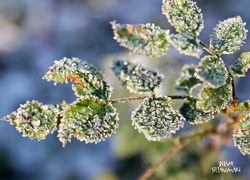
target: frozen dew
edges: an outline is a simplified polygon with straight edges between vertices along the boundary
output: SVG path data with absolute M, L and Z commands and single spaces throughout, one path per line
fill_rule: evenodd
M 22 132 L 24 137 L 28 136 L 29 137 L 33 139 L 34 138 L 38 139 L 39 140 L 45 139 L 46 137 L 49 133 L 53 133 L 57 128 L 56 120 L 56 116 L 60 110 L 55 106 L 51 105 L 43 105 L 40 103 L 36 101 L 28 101 L 24 104 L 19 106 L 21 107 L 17 109 L 17 110 L 4 118 L 4 121 L 5 120 L 16 126 L 16 129 L 20 132 Z
M 95 96 L 89 95 L 80 98 L 74 103 L 65 111 L 61 120 L 60 128 L 58 134 L 59 139 L 63 144 L 64 147 L 67 144 L 64 142 L 70 142 L 71 136 L 75 137 L 79 140 L 88 143 L 97 143 L 111 136 L 116 130 L 119 127 L 118 122 L 118 114 L 111 104 Z
M 38 128 L 40 126 L 41 122 L 40 120 L 34 120 L 36 121 L 31 121 L 31 126 L 34 128 Z
M 152 71 L 145 68 L 139 65 L 133 64 L 132 63 L 119 60 L 115 60 L 117 61 L 114 61 L 112 69 L 116 76 L 121 82 L 123 86 L 129 90 L 130 92 L 139 93 L 148 93 L 153 92 L 158 86 L 159 88 L 162 83 L 163 75 L 162 75 L 156 71 Z
M 237 17 L 227 19 L 227 20 L 221 22 L 214 28 L 212 33 L 210 37 L 210 47 L 219 54 L 230 54 L 236 52 L 242 45 L 247 35 L 247 31 L 245 28 L 245 24 L 242 20 L 241 17 L 237 16 Z
M 250 67 L 250 52 L 244 52 L 246 53 L 242 53 L 241 55 L 230 67 L 231 74 L 234 76 L 240 77 L 244 77 L 246 74 L 246 73 Z
M 165 96 L 161 96 L 163 97 L 152 97 L 145 99 L 142 103 L 132 114 L 132 123 L 136 130 L 137 128 L 139 132 L 144 134 L 147 139 L 151 141 L 158 141 L 166 138 L 169 137 L 176 132 L 179 128 L 183 127 L 185 118 L 177 111 L 174 110 L 171 105 L 172 103 L 171 99 Z M 160 106 L 161 108 L 158 107 Z
M 170 24 L 176 28 L 176 31 L 182 33 L 197 37 L 202 29 L 203 29 L 203 19 L 201 11 L 197 6 L 195 2 L 188 0 L 163 0 L 162 13 L 167 17 Z
M 213 112 L 215 113 L 219 111 L 225 107 L 228 103 L 231 98 L 232 92 L 232 82 L 230 77 L 228 77 L 225 84 L 217 88 L 214 88 L 208 85 L 203 87 L 199 93 L 198 95 L 197 102 L 196 101 L 197 108 L 201 109 L 205 112 Z
M 201 79 L 203 81 L 207 83 L 211 86 L 215 88 L 219 87 L 225 84 L 228 76 L 227 70 L 225 65 L 221 58 L 219 58 L 215 56 L 205 56 L 200 62 L 197 69 L 197 77 Z
M 163 30 L 159 27 L 149 23 L 140 25 L 120 24 L 115 22 L 111 22 L 112 27 L 114 32 L 115 39 L 121 46 L 125 47 L 134 52 L 137 53 L 150 56 L 153 57 L 161 56 L 165 54 L 169 48 L 169 44 L 167 40 L 167 36 L 169 35 L 169 31 Z
M 198 58 L 199 58 L 203 51 L 199 43 L 199 40 L 189 35 L 178 33 L 180 34 L 171 34 L 168 39 L 171 45 L 173 45 L 180 53 L 191 56 Z
M 250 153 L 250 113 L 249 113 L 244 116 L 244 117 L 240 119 L 240 121 L 237 125 L 233 135 L 234 142 L 235 146 L 237 146 L 240 150 L 243 155 L 249 155 Z
M 183 91 L 189 93 L 187 94 L 191 94 L 193 88 L 202 83 L 202 81 L 195 76 L 196 66 L 191 64 L 192 65 L 185 65 L 182 69 L 181 73 L 179 77 L 176 81 L 174 87 L 176 89 L 180 91 Z
M 199 124 L 204 123 L 214 118 L 214 113 L 212 112 L 207 112 L 207 113 L 202 111 L 202 110 L 197 108 L 196 104 L 197 100 L 197 99 L 192 97 L 187 99 L 186 99 L 184 103 L 181 107 L 180 109 L 180 113 L 184 116 L 187 122 L 191 124 Z
M 77 58 L 62 58 L 64 59 L 54 61 L 54 64 L 50 69 L 45 75 L 43 78 L 45 79 L 54 81 L 56 85 L 56 83 L 71 82 L 76 83 L 72 87 L 75 92 L 76 96 L 81 97 L 79 96 L 83 96 L 87 94 L 92 94 L 97 96 L 101 98 L 108 99 L 111 97 L 112 89 L 110 85 L 103 80 L 104 75 L 93 66 L 90 64 L 84 61 Z

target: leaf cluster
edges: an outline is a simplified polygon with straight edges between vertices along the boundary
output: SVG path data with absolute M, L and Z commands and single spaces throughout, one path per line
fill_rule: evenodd
M 210 34 L 209 46 L 202 42 L 199 38 L 200 33 L 203 28 L 203 16 L 197 4 L 190 0 L 163 0 L 162 11 L 171 25 L 176 29 L 176 35 L 151 23 L 134 25 L 111 22 L 115 40 L 122 46 L 133 52 L 152 57 L 164 56 L 172 44 L 180 53 L 198 58 L 197 65 L 184 65 L 173 87 L 186 95 L 178 96 L 156 95 L 156 91 L 163 83 L 163 75 L 157 71 L 123 60 L 114 60 L 112 67 L 114 74 L 129 92 L 148 95 L 117 99 L 112 99 L 112 86 L 104 80 L 104 75 L 96 68 L 90 64 L 77 58 L 65 58 L 55 61 L 43 78 L 56 83 L 72 82 L 72 89 L 77 97 L 75 101 L 71 103 L 64 102 L 57 105 L 43 105 L 37 101 L 27 102 L 16 111 L 3 118 L 12 124 L 26 136 L 40 140 L 45 138 L 47 134 L 52 133 L 58 129 L 58 137 L 64 146 L 74 137 L 87 143 L 100 142 L 115 133 L 119 122 L 118 114 L 112 104 L 127 102 L 134 100 L 144 100 L 132 113 L 132 125 L 150 141 L 158 141 L 170 137 L 183 127 L 186 122 L 192 124 L 201 124 L 213 119 L 216 114 L 223 113 L 234 123 L 228 124 L 234 127 L 233 136 L 234 141 L 243 154 L 250 154 L 250 124 L 249 100 L 238 104 L 234 84 L 234 77 L 244 77 L 250 66 L 250 52 L 244 52 L 228 68 L 221 55 L 233 53 L 240 49 L 246 38 L 247 31 L 243 20 L 238 16 L 230 18 L 218 23 Z M 175 99 L 183 99 L 183 104 L 178 111 L 172 105 Z M 201 86 L 197 95 L 192 92 L 196 86 Z M 209 55 L 202 56 L 205 50 Z

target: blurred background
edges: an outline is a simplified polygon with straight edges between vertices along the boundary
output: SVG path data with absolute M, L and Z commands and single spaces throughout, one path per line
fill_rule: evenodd
M 165 83 L 158 93 L 174 95 L 178 93 L 172 87 L 183 64 L 198 63 L 198 59 L 179 54 L 175 49 L 170 48 L 166 56 L 159 58 L 149 58 L 131 53 L 117 44 L 113 38 L 113 33 L 109 22 L 115 20 L 120 23 L 141 24 L 151 22 L 174 33 L 174 29 L 169 24 L 166 18 L 161 12 L 161 0 L 72 0 L 44 0 L 40 1 L 28 0 L 0 0 L 0 118 L 14 111 L 27 100 L 37 100 L 46 104 L 57 104 L 63 101 L 72 102 L 76 99 L 70 84 L 53 86 L 53 82 L 47 82 L 41 78 L 53 63 L 53 61 L 66 57 L 77 57 L 87 61 L 96 66 L 106 74 L 105 78 L 114 88 L 113 98 L 131 96 L 117 81 L 111 71 L 111 66 L 114 59 L 128 60 L 139 63 L 152 69 L 157 69 L 165 75 Z M 130 114 L 140 102 L 115 105 L 120 115 L 120 127 L 114 135 L 103 142 L 96 144 L 85 144 L 74 139 L 63 149 L 55 134 L 48 135 L 47 139 L 39 142 L 22 136 L 13 126 L 6 122 L 0 120 L 0 179 L 51 180 L 107 180 L 126 179 L 131 180 L 136 179 L 149 167 L 166 153 L 174 144 L 168 140 L 161 142 L 149 142 L 131 126 Z M 249 156 L 243 156 L 230 140 L 221 147 L 219 137 L 212 137 L 204 139 L 196 139 L 181 151 L 176 154 L 162 166 L 158 170 L 150 179 L 226 179 L 246 179 L 250 177 L 250 161 Z M 200 0 L 196 3 L 201 9 L 203 14 L 205 27 L 200 36 L 201 40 L 208 44 L 211 31 L 218 22 L 228 18 L 240 15 L 247 24 L 246 28 L 250 30 L 249 0 Z M 249 88 L 250 84 L 250 73 L 246 78 L 236 79 L 236 90 L 240 102 L 250 98 Z M 224 160 L 228 162 L 233 161 L 234 165 L 241 168 L 241 173 L 211 173 L 211 167 L 219 166 L 219 162 Z M 231 64 L 243 51 L 250 51 L 250 39 L 248 39 L 240 51 L 232 55 L 222 56 L 227 64 Z M 194 126 L 185 125 L 185 131 L 194 129 Z

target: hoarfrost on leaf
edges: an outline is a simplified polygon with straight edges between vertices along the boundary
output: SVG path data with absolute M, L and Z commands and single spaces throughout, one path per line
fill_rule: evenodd
M 246 73 L 250 67 L 250 52 L 244 52 L 246 53 L 242 53 L 240 57 L 233 63 L 234 64 L 230 66 L 231 74 L 234 76 L 240 77 L 244 77 L 246 74 Z
M 244 117 L 240 119 L 240 121 L 237 125 L 233 135 L 234 142 L 235 146 L 237 146 L 240 150 L 243 155 L 250 155 L 250 113 L 249 113 L 244 116 Z
M 162 12 L 167 17 L 170 24 L 175 27 L 176 31 L 182 33 L 197 37 L 202 29 L 203 29 L 203 19 L 201 11 L 197 6 L 196 3 L 190 0 L 163 0 Z
M 221 58 L 219 58 L 216 56 L 205 56 L 200 62 L 197 69 L 197 77 L 198 77 L 203 81 L 209 83 L 209 85 L 210 85 L 215 88 L 219 87 L 225 84 L 228 76 L 227 70 L 225 65 Z
M 229 76 L 226 82 L 226 83 L 226 84 L 217 88 L 214 88 L 208 85 L 202 88 L 199 94 L 198 95 L 198 99 L 196 104 L 198 108 L 203 110 L 205 112 L 217 112 L 224 108 L 228 103 L 232 95 L 232 82 Z
M 120 24 L 115 22 L 111 22 L 112 27 L 114 32 L 114 38 L 121 46 L 125 47 L 134 52 L 137 53 L 153 57 L 161 56 L 165 54 L 169 48 L 169 44 L 167 40 L 168 34 L 169 36 L 169 31 L 165 30 L 163 30 L 159 27 L 149 23 L 144 25 L 144 24 L 140 25 Z
M 200 45 L 198 40 L 192 36 L 186 34 L 182 34 L 180 33 L 178 34 L 172 34 L 170 35 L 168 41 L 169 39 L 170 44 L 172 44 L 180 53 L 191 56 L 198 58 L 200 57 L 200 56 L 203 52 L 203 50 Z
M 221 54 L 230 54 L 236 52 L 242 45 L 247 35 L 247 31 L 245 28 L 245 24 L 242 20 L 241 17 L 237 16 L 237 17 L 227 19 L 227 20 L 221 22 L 214 28 L 210 37 L 210 47 L 220 55 Z
M 180 91 L 184 91 L 188 93 L 189 94 L 191 94 L 192 89 L 196 86 L 202 83 L 202 81 L 195 76 L 195 72 L 196 68 L 195 65 L 185 65 L 182 69 L 180 76 L 176 81 L 176 82 L 174 86 L 176 89 Z
M 129 90 L 130 92 L 139 93 L 148 93 L 153 92 L 155 88 L 159 87 L 162 83 L 163 75 L 162 75 L 156 71 L 149 70 L 139 65 L 130 63 L 130 62 L 125 61 L 118 60 L 114 61 L 112 69 L 116 76 L 121 82 L 123 86 Z
M 19 107 L 16 111 L 5 117 L 4 116 L 4 120 L 15 126 L 18 131 L 23 133 L 24 138 L 25 137 L 27 136 L 31 138 L 35 138 L 39 140 L 45 139 L 47 135 L 51 133 L 52 134 L 57 128 L 57 115 L 59 115 L 61 111 L 59 107 L 60 106 L 46 105 L 41 105 L 43 104 L 36 101 L 30 101 L 32 102 L 27 101 L 27 102 Z
M 49 80 L 55 81 L 55 85 L 57 83 L 69 82 L 68 81 L 76 83 L 72 85 L 72 88 L 75 92 L 76 96 L 81 97 L 79 96 L 84 96 L 90 94 L 96 95 L 97 96 L 101 98 L 108 99 L 111 97 L 112 89 L 112 87 L 102 79 L 104 75 L 95 68 L 95 67 L 88 63 L 77 58 L 63 58 L 63 59 L 56 61 L 54 61 L 54 66 L 50 67 L 50 71 L 47 72 L 43 78 Z
M 118 127 L 118 114 L 112 104 L 105 101 L 95 96 L 89 95 L 84 96 L 80 98 L 75 102 L 63 113 L 61 121 L 58 132 L 58 136 L 59 140 L 63 143 L 63 146 L 65 146 L 67 142 L 71 141 L 72 136 L 76 137 L 79 141 L 84 141 L 87 143 L 97 143 L 111 136 L 115 132 Z
M 177 111 L 173 109 L 171 105 L 172 103 L 171 99 L 170 98 L 165 96 L 157 97 L 154 97 L 156 96 L 145 99 L 139 106 L 132 114 L 132 123 L 136 130 L 137 128 L 139 132 L 144 134 L 147 139 L 151 141 L 158 141 L 166 138 L 170 136 L 175 133 L 179 128 L 183 127 L 185 118 Z
M 196 104 L 197 100 L 196 98 L 191 97 L 187 99 L 186 99 L 184 103 L 181 107 L 180 109 L 180 113 L 184 116 L 187 122 L 191 124 L 200 124 L 208 121 L 214 118 L 214 113 L 212 112 L 207 112 L 207 113 L 202 111 L 202 110 L 197 108 Z

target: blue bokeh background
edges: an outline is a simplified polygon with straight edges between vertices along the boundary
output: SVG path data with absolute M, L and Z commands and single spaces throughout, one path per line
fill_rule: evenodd
M 74 101 L 75 97 L 70 85 L 61 85 L 53 86 L 52 82 L 47 82 L 41 79 L 44 74 L 52 64 L 54 60 L 66 57 L 78 57 L 95 65 L 100 69 L 104 67 L 103 56 L 114 54 L 114 59 L 120 51 L 129 54 L 126 49 L 122 48 L 114 41 L 110 21 L 116 20 L 117 22 L 134 24 L 150 22 L 174 31 L 167 21 L 165 16 L 161 12 L 162 0 L 125 0 L 48 0 L 37 1 L 32 0 L 0 0 L 0 118 L 15 110 L 27 100 L 37 100 L 46 104 L 53 104 L 60 103 L 64 100 L 68 102 Z M 40 141 L 24 138 L 8 122 L 0 121 L 0 179 L 76 179 L 93 179 L 99 175 L 113 170 L 118 163 L 113 154 L 113 149 L 111 145 L 112 138 L 98 144 L 87 144 L 74 140 L 63 149 L 61 143 L 57 140 L 56 133 L 48 136 L 46 140 Z M 249 0 L 201 0 L 196 3 L 202 9 L 205 27 L 200 36 L 201 40 L 208 43 L 210 32 L 217 23 L 227 18 L 239 15 L 247 23 L 246 27 L 250 30 Z M 250 74 L 248 73 L 247 78 L 236 79 L 238 96 L 240 101 L 250 99 Z M 249 169 L 249 159 L 240 155 L 237 149 L 233 149 L 231 154 L 234 161 Z M 243 51 L 250 51 L 250 37 L 239 52 L 225 57 L 231 63 Z M 192 58 L 180 54 L 172 48 L 168 53 L 181 61 L 198 62 Z

